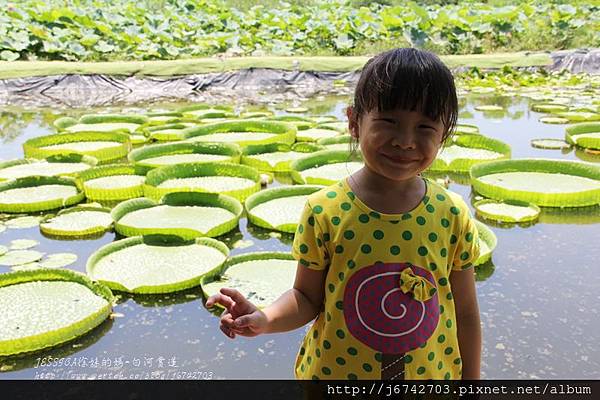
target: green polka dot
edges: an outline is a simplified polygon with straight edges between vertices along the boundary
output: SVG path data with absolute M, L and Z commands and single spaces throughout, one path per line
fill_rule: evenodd
M 432 262 L 432 263 L 429 264 L 429 267 L 431 271 L 433 271 L 437 270 L 437 264 Z
M 313 226 L 315 225 L 315 221 L 314 217 L 310 216 L 308 219 L 308 221 L 309 225 Z
M 440 255 L 443 257 L 446 257 L 447 255 L 447 250 L 446 248 L 442 248 L 440 251 Z
M 459 215 L 460 211 L 457 207 L 453 206 L 450 208 L 450 212 L 455 215 Z
M 345 272 L 339 272 L 338 277 L 340 281 L 343 281 L 345 276 L 344 273 Z
M 345 248 L 341 245 L 336 245 L 335 249 L 335 253 L 339 254 L 343 253 L 344 249 Z
M 369 222 L 369 216 L 365 214 L 361 214 L 359 217 L 359 221 L 362 223 L 366 223 Z
M 313 337 L 315 340 L 318 336 L 318 330 L 314 330 L 313 333 Z
M 446 322 L 446 326 L 447 328 L 451 328 L 452 326 L 452 320 L 448 319 Z
M 453 362 L 456 366 L 457 365 L 461 364 L 461 358 L 457 358 L 453 360 Z
M 428 253 L 428 251 L 426 247 L 422 246 L 421 245 L 418 249 L 418 254 L 422 256 L 426 256 Z
M 323 240 L 326 241 L 330 241 L 330 234 L 328 233 L 324 233 L 323 236 Z
M 313 210 L 315 214 L 320 214 L 323 210 L 322 206 L 318 205 L 314 207 Z
M 437 234 L 432 232 L 432 233 L 429 234 L 428 237 L 431 242 L 436 242 L 438 237 Z
M 332 199 L 336 197 L 337 195 L 337 193 L 333 191 L 331 191 L 327 193 L 327 197 L 329 198 L 333 198 Z
M 440 314 L 443 314 L 444 313 L 444 309 L 445 310 L 443 305 L 440 305 Z
M 307 350 L 303 347 L 301 347 L 300 351 L 300 355 L 304 355 L 306 351 Z
M 315 375 L 313 375 L 312 377 L 312 381 L 313 380 L 317 381 L 321 379 L 317 376 Z
M 327 321 L 331 321 L 331 315 L 328 311 L 326 314 L 326 319 Z
M 328 340 L 324 340 L 323 342 L 323 346 L 325 349 L 329 349 L 331 348 L 331 344 Z
M 339 329 L 336 332 L 336 336 L 337 334 L 338 338 L 343 339 L 345 338 L 345 334 L 343 330 Z
M 347 375 L 348 380 L 357 380 L 358 378 L 356 374 L 351 373 Z
M 384 235 L 383 231 L 379 230 L 375 230 L 373 233 L 373 237 L 378 240 L 382 239 L 384 236 Z
M 335 216 L 331 219 L 333 225 L 337 225 L 336 226 L 340 224 L 341 220 L 339 217 Z
M 444 228 L 448 228 L 450 224 L 450 221 L 448 219 L 444 218 L 441 219 L 441 224 Z
M 453 298 L 453 296 L 451 292 L 449 292 L 446 297 L 448 300 L 452 300 Z
M 352 269 L 353 268 L 356 266 L 355 262 L 353 260 L 349 260 L 347 263 L 348 268 Z
M 320 358 L 321 354 L 320 348 L 319 350 L 318 347 L 315 351 L 315 356 L 316 354 L 317 358 Z
M 304 232 L 304 228 L 303 224 L 299 224 L 298 227 L 298 231 L 299 233 L 303 233 Z
M 451 377 L 451 376 L 450 372 L 447 372 L 444 377 L 445 380 L 449 380 Z
M 426 210 L 431 213 L 434 213 L 435 212 L 435 208 L 432 204 L 428 204 L 426 207 Z
M 409 231 L 404 231 L 402 234 L 403 239 L 406 240 L 411 240 L 412 238 L 412 233 Z
M 356 356 L 358 353 L 357 349 L 353 347 L 349 347 L 347 350 L 348 354 L 353 355 L 351 356 Z
M 423 203 L 426 204 L 429 202 L 430 198 L 429 196 L 425 195 L 422 200 Z
M 443 343 L 445 340 L 446 339 L 444 334 L 440 334 L 438 337 L 438 343 Z
M 421 348 L 425 348 L 427 346 L 427 342 L 424 342 L 420 345 L 418 346 Z
M 443 286 L 447 285 L 448 281 L 447 278 L 443 277 L 439 279 L 438 282 L 441 286 Z
M 383 358 L 382 353 L 378 352 L 379 353 L 375 353 L 374 357 L 376 361 L 381 362 L 382 362 Z
M 452 244 L 456 243 L 458 239 L 457 239 L 456 235 L 452 234 L 450 238 L 450 243 Z
M 337 357 L 336 359 L 336 363 L 339 365 L 345 365 L 346 363 L 345 359 L 341 357 Z
M 436 199 L 440 201 L 444 201 L 445 200 L 445 196 L 441 194 L 437 194 L 436 197 Z
M 398 255 L 400 252 L 400 247 L 395 245 L 390 247 L 390 253 L 393 255 Z
M 317 243 L 318 247 L 322 247 L 323 243 L 321 239 L 319 238 L 317 238 Z
M 420 216 L 419 215 L 416 219 L 417 224 L 422 225 L 424 225 L 426 223 L 426 219 L 424 217 Z
M 369 215 L 374 218 L 376 219 L 380 219 L 380 214 L 378 212 L 372 211 L 368 213 L 370 214 Z
M 422 366 L 417 369 L 417 374 L 420 375 L 424 374 L 425 372 L 425 367 Z
M 300 261 L 299 259 L 300 264 L 304 265 L 305 266 L 309 266 L 310 264 L 307 260 L 300 258 Z
M 435 357 L 435 353 L 434 352 L 430 352 L 428 355 L 428 357 L 427 357 L 429 361 L 433 361 Z
M 405 365 L 406 364 L 411 363 L 413 361 L 413 357 L 410 355 L 406 355 L 404 358 Z
M 343 202 L 340 206 L 342 210 L 347 211 L 349 211 L 351 208 L 351 204 L 347 202 Z
M 354 238 L 355 236 L 354 232 L 351 230 L 346 230 L 343 235 L 345 239 L 350 240 Z
M 439 361 L 437 366 L 438 370 L 444 369 L 443 368 L 443 362 L 441 361 Z
M 446 347 L 446 349 L 444 351 L 445 354 L 448 355 L 452 354 L 453 350 L 453 348 L 451 347 Z
M 312 358 L 313 357 L 309 356 L 307 358 L 307 363 L 310 365 L 312 362 Z
M 361 251 L 365 254 L 369 254 L 371 251 L 371 246 L 367 244 L 363 244 L 361 247 Z
M 300 367 L 300 369 L 303 373 L 305 370 L 305 365 L 302 363 Z
M 389 222 L 393 224 L 398 224 L 399 222 L 399 220 L 390 220 Z
M 308 251 L 308 246 L 305 244 L 301 244 L 299 247 L 301 253 L 306 254 Z
M 355 194 L 352 192 L 347 192 L 348 197 L 352 200 L 356 199 L 355 198 Z
M 335 287 L 334 285 L 330 283 L 328 286 L 329 291 L 332 293 L 335 291 Z
M 338 310 L 343 310 L 343 302 L 341 301 L 337 301 L 336 304 L 336 308 L 340 309 Z
M 437 291 L 437 289 L 435 288 L 431 288 L 429 292 L 429 295 L 432 297 Z
M 321 371 L 326 375 L 330 375 L 331 373 L 331 372 L 330 368 L 326 367 L 322 367 Z
M 402 215 L 401 219 L 403 220 L 407 220 L 413 217 L 412 216 L 410 213 L 406 213 Z
M 370 372 L 374 369 L 373 368 L 370 364 L 366 363 L 363 363 L 362 368 L 363 366 L 363 368 L 366 372 Z
M 474 236 L 472 232 L 467 232 L 465 236 L 465 238 L 467 242 L 471 242 L 472 241 Z
M 462 261 L 466 261 L 469 257 L 469 253 L 465 251 L 461 253 L 460 258 Z

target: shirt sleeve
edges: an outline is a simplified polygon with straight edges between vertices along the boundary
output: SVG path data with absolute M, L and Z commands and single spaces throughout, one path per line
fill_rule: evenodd
M 300 220 L 295 233 L 291 255 L 302 265 L 310 269 L 319 270 L 325 270 L 329 264 L 329 256 L 325 244 L 324 236 L 308 200 L 304 206 Z
M 452 270 L 457 270 L 459 271 L 471 268 L 479 256 L 480 252 L 478 233 L 474 219 L 466 205 L 462 200 L 460 206 L 461 225 L 462 229 L 456 246 L 452 264 Z

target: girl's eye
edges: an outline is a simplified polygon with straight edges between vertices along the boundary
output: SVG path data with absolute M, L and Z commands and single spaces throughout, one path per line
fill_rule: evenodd
M 383 121 L 385 122 L 394 124 L 396 122 L 392 119 L 388 118 L 380 118 L 376 120 L 379 121 Z
M 434 131 L 436 130 L 435 127 L 427 125 L 420 125 L 421 130 L 422 129 L 426 129 Z

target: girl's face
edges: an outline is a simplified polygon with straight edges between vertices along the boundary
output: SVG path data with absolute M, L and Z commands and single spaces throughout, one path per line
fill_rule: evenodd
M 394 181 L 408 181 L 427 168 L 434 160 L 442 144 L 444 129 L 442 121 L 433 121 L 419 111 L 396 110 L 380 112 L 375 109 L 365 114 L 354 123 L 351 117 L 353 109 L 349 108 L 348 115 L 350 122 L 349 128 L 352 136 L 358 139 L 365 164 L 372 172 Z

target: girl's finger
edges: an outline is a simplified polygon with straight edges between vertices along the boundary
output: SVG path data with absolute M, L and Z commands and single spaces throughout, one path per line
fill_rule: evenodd
M 219 293 L 209 297 L 206 303 L 206 307 L 209 308 L 213 306 L 217 303 L 220 304 L 228 309 L 229 309 L 235 304 L 231 297 Z
M 235 334 L 229 330 L 229 329 L 222 325 L 221 324 L 220 328 L 223 333 L 227 336 L 232 339 L 235 338 Z
M 248 301 L 238 290 L 231 288 L 230 288 L 225 287 L 220 289 L 221 294 L 225 296 L 225 297 L 229 297 L 233 302 L 238 304 L 239 305 L 249 303 Z

